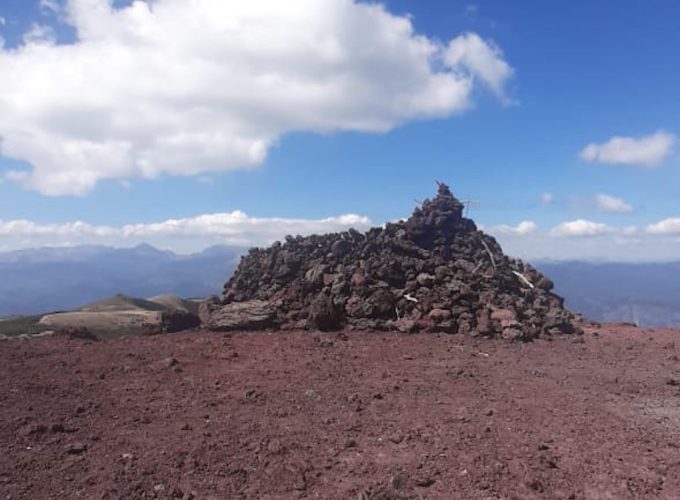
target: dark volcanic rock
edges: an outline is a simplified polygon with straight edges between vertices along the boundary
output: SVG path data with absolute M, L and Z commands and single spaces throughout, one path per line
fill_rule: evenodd
M 574 316 L 563 307 L 563 300 L 551 292 L 552 282 L 529 265 L 519 260 L 505 256 L 495 239 L 479 231 L 472 220 L 463 217 L 463 204 L 454 197 L 446 185 L 439 183 L 437 196 L 419 206 L 408 220 L 372 229 L 363 234 L 354 230 L 334 234 L 290 237 L 265 249 L 253 248 L 241 261 L 234 275 L 225 286 L 222 300 L 206 304 L 200 315 L 208 318 L 207 326 L 216 329 L 251 329 L 271 327 L 334 330 L 345 326 L 360 330 L 396 330 L 406 332 L 424 331 L 469 334 L 528 340 L 543 334 L 576 333 L 580 331 Z
M 324 294 L 318 294 L 311 304 L 309 318 L 309 326 L 322 331 L 331 331 L 341 329 L 343 325 L 342 320 L 342 313 L 329 297 Z
M 197 328 L 201 326 L 201 318 L 197 315 L 190 312 L 175 309 L 171 309 L 166 311 L 160 312 L 158 323 L 150 323 L 146 324 L 143 333 L 146 335 L 157 335 L 167 333 L 172 333 Z
M 162 331 L 170 333 L 197 328 L 201 325 L 201 320 L 198 315 L 186 311 L 176 310 L 169 310 L 161 313 L 160 324 Z
M 72 339 L 86 340 L 93 341 L 97 341 L 101 340 L 88 329 L 84 327 L 65 326 L 58 329 L 54 331 L 54 336 L 58 337 L 62 337 Z

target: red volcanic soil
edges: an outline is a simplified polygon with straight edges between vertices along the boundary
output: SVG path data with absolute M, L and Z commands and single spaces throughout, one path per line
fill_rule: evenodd
M 205 331 L 100 342 L 54 338 L 0 342 L 0 499 L 94 498 L 275 499 L 302 498 L 345 499 L 455 498 L 486 499 L 575 499 L 680 498 L 680 364 L 675 340 L 680 332 L 606 325 L 579 338 L 566 337 L 523 344 L 450 335 L 263 333 L 225 336 Z

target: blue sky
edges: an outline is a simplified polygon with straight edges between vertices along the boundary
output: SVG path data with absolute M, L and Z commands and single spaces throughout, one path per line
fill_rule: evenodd
M 280 27 L 270 53 L 255 45 L 259 39 L 233 30 L 234 43 L 200 36 L 232 18 L 262 21 L 282 16 L 273 2 L 257 0 L 251 12 L 231 12 L 227 2 L 214 2 L 218 10 L 181 16 L 192 9 L 190 0 L 159 0 L 133 17 L 131 3 L 100 0 L 47 1 L 5 0 L 0 5 L 0 35 L 5 40 L 0 62 L 0 103 L 0 135 L 4 139 L 0 167 L 0 250 L 47 244 L 107 243 L 130 244 L 143 240 L 185 252 L 219 242 L 264 243 L 280 236 L 277 227 L 303 232 L 375 224 L 407 216 L 416 202 L 434 194 L 434 179 L 446 181 L 460 198 L 475 200 L 470 213 L 478 223 L 498 237 L 510 253 L 529 258 L 575 258 L 629 260 L 669 260 L 680 253 L 680 160 L 676 144 L 680 129 L 680 71 L 676 53 L 680 43 L 680 3 L 673 1 L 481 1 L 471 2 L 398 0 L 383 2 L 383 14 L 368 13 L 348 0 L 323 0 L 327 8 L 305 18 L 311 37 L 334 30 L 354 35 L 319 42 L 325 52 L 311 54 L 292 29 L 299 17 L 290 17 L 291 33 Z M 302 95 L 245 95 L 243 102 L 216 93 L 204 120 L 178 102 L 199 102 L 212 89 L 234 86 L 237 94 L 262 75 L 273 75 L 281 89 L 319 77 Z M 250 49 L 261 66 L 244 70 L 238 85 L 217 71 L 195 73 L 181 61 L 206 58 L 211 46 L 222 51 L 217 64 L 241 69 L 251 63 Z M 152 113 L 179 124 L 185 118 L 206 135 L 160 136 L 157 122 L 145 118 L 146 98 Z M 402 50 L 420 50 L 419 39 L 442 52 L 429 58 L 429 72 L 424 77 L 420 55 L 401 58 L 382 42 L 388 35 L 399 37 Z M 136 59 L 135 37 L 150 26 L 161 32 L 153 53 L 168 60 Z M 100 51 L 107 80 L 86 77 L 75 87 L 77 59 L 96 60 Z M 442 74 L 460 78 L 448 90 L 466 89 L 464 97 L 435 99 L 429 87 Z M 305 100 L 320 85 L 336 85 L 349 71 L 360 83 L 336 92 Z M 215 153 L 207 154 L 206 138 L 225 125 L 247 146 L 220 135 Z M 343 53 L 343 72 L 334 72 L 326 61 Z M 107 127 L 91 132 L 107 121 L 124 122 L 127 129 Z M 163 224 L 169 219 L 182 219 L 171 232 Z M 131 94 L 135 107 L 117 108 Z M 109 144 L 108 129 L 121 138 L 115 145 Z M 165 97 L 161 108 L 149 85 Z M 76 49 L 67 55 L 57 49 L 66 45 Z M 171 144 L 170 152 L 148 145 Z M 238 217 L 209 217 L 238 211 Z M 404 34 L 403 23 L 412 23 L 412 32 Z M 84 139 L 95 146 L 77 150 Z M 341 220 L 343 213 L 361 216 Z

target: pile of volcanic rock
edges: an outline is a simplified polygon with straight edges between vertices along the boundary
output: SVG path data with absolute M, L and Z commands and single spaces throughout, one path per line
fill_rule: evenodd
M 373 228 L 365 233 L 352 230 L 340 233 L 288 238 L 265 249 L 255 248 L 243 257 L 235 273 L 225 286 L 222 299 L 204 305 L 201 314 L 208 327 L 217 330 L 293 329 L 336 330 L 340 329 L 445 332 L 529 340 L 540 335 L 578 332 L 577 318 L 563 307 L 563 299 L 552 293 L 552 282 L 529 265 L 504 255 L 495 239 L 478 230 L 473 221 L 463 216 L 464 205 L 454 197 L 446 185 L 439 183 L 437 196 L 419 206 L 408 220 Z

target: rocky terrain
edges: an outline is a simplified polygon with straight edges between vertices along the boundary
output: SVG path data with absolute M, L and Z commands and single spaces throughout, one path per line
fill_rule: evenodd
M 437 196 L 417 207 L 408 220 L 372 229 L 364 234 L 355 231 L 307 237 L 291 237 L 266 249 L 253 249 L 246 255 L 225 287 L 221 302 L 212 304 L 202 315 L 208 327 L 217 330 L 259 329 L 263 328 L 336 330 L 346 327 L 362 331 L 443 332 L 527 340 L 543 335 L 579 332 L 574 316 L 563 307 L 563 300 L 551 292 L 553 283 L 525 262 L 505 256 L 495 239 L 479 231 L 472 220 L 463 217 L 463 206 L 445 185 L 439 182 Z
M 344 332 L 323 334 L 306 332 L 242 333 L 189 332 L 97 342 L 59 337 L 0 342 L 0 497 L 4 500 L 84 498 L 113 499 L 522 499 L 677 499 L 680 488 L 680 372 L 678 331 L 638 329 L 610 324 L 578 336 L 558 336 L 522 344 L 460 335 Z
M 222 298 L 198 303 L 167 295 L 143 300 L 118 295 L 69 313 L 42 317 L 38 323 L 56 329 L 53 336 L 0 341 L 0 499 L 98 498 L 103 499 L 281 499 L 298 498 L 380 500 L 411 499 L 676 499 L 680 490 L 680 354 L 676 345 L 677 331 L 585 323 L 565 309 L 550 280 L 525 263 L 505 256 L 495 240 L 479 231 L 447 187 L 441 184 L 436 198 L 424 202 L 408 220 L 372 230 L 288 239 L 285 243 L 250 251 L 226 286 Z M 104 341 L 92 331 L 115 320 L 119 329 L 167 335 L 137 335 Z
M 114 296 L 91 303 L 75 310 L 41 315 L 0 318 L 0 339 L 31 338 L 37 336 L 50 335 L 55 332 L 87 331 L 93 336 L 99 338 L 110 338 L 172 332 L 200 327 L 198 312 L 200 301 L 183 299 L 174 295 L 162 295 L 144 299 L 134 298 L 119 294 Z

